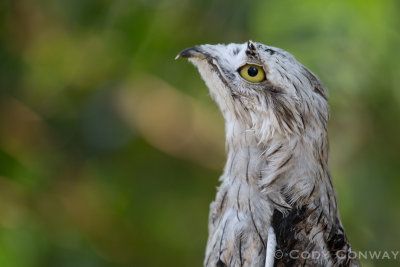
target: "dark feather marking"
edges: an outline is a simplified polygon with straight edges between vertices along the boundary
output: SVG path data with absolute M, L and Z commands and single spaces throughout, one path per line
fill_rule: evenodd
M 256 56 L 255 52 L 251 50 L 246 50 L 245 52 L 247 56 L 251 58 L 255 58 Z
M 297 93 L 299 92 L 299 91 L 296 85 L 293 83 L 293 85 Z
M 262 254 L 263 250 L 263 249 L 264 248 L 260 247 L 258 252 L 258 256 L 260 256 Z
M 218 267 L 227 267 L 225 263 L 220 259 L 219 259 L 216 265 Z
M 293 156 L 293 154 L 291 154 L 279 167 L 278 169 L 280 169 L 284 167 L 292 158 Z
M 282 73 L 281 73 L 279 69 L 277 69 L 277 70 L 280 75 L 282 79 L 284 78 Z
M 314 240 L 315 236 L 316 236 L 320 233 L 324 231 L 322 228 L 321 230 L 317 231 L 310 239 L 310 240 Z
M 278 147 L 272 152 L 267 156 L 269 158 L 279 151 L 283 146 L 282 144 Z
M 252 42 L 250 41 L 248 41 L 247 44 L 247 49 L 251 51 L 252 51 L 256 50 L 256 48 Z
M 317 205 L 312 209 L 308 210 L 309 215 L 315 214 L 314 213 L 315 211 L 320 208 L 319 205 Z
M 214 62 L 213 64 L 213 59 L 210 55 L 206 55 L 207 62 L 208 62 L 213 69 L 217 74 L 222 82 L 229 88 L 232 93 L 233 91 L 230 85 L 223 75 L 218 67 Z
M 322 169 L 326 168 L 325 167 L 324 161 L 323 163 L 321 156 L 320 158 L 319 156 L 318 160 Z
M 331 188 L 333 188 L 332 177 L 331 179 L 331 175 L 328 171 L 327 176 L 328 174 L 328 180 L 330 184 Z
M 217 242 L 215 242 L 213 246 L 213 250 L 216 248 Z
M 328 215 L 332 214 L 331 213 L 331 203 L 329 193 L 328 194 Z
M 274 112 L 277 119 L 279 126 L 283 131 L 284 127 L 283 123 L 285 123 L 289 129 L 293 131 L 295 119 L 295 117 L 293 113 L 289 107 L 287 106 L 285 101 L 282 97 L 278 97 L 276 94 L 274 97 L 270 97 L 271 100 L 273 105 L 272 108 Z M 272 87 L 275 88 L 277 87 Z
M 242 243 L 243 233 L 244 232 L 240 233 L 239 238 L 239 252 L 240 266 L 243 266 L 244 261 L 243 263 L 242 252 Z
M 307 107 L 308 112 L 310 112 L 310 107 L 308 102 L 305 102 Z
M 283 105 L 282 104 L 283 115 L 284 115 L 283 117 L 291 122 L 295 120 L 295 117 L 292 111 L 287 106 Z
M 241 105 L 243 109 L 247 112 L 249 111 L 247 106 L 245 105 L 244 104 L 241 98 L 237 98 L 237 99 Z
M 276 58 L 275 63 L 280 66 L 283 70 L 285 70 L 286 73 L 287 71 L 287 70 L 285 66 L 281 64 L 281 61 L 280 63 L 279 58 Z
M 228 220 L 226 220 L 224 225 L 223 230 L 220 241 L 220 249 L 218 250 L 221 250 L 222 243 L 223 237 L 224 236 L 226 227 Z
M 300 113 L 300 117 L 302 121 L 303 128 L 305 131 L 306 127 L 303 115 Z
M 281 94 L 283 92 L 282 88 L 281 88 L 274 86 L 268 86 L 267 89 L 268 87 L 268 92 L 276 94 Z
M 227 79 L 231 81 L 235 79 L 235 75 L 233 73 L 225 71 L 224 74 L 225 75 Z
M 314 250 L 314 249 L 316 245 L 315 243 L 311 243 L 308 247 L 309 252 L 310 251 Z
M 289 77 L 284 73 L 283 72 L 283 76 L 287 79 L 286 80 L 290 81 Z
M 321 123 L 324 128 L 325 131 L 327 131 L 327 119 L 323 116 L 319 110 L 316 112 L 318 113 L 318 117 Z
M 295 75 L 294 75 L 301 85 L 303 85 L 303 82 Z
M 251 220 L 254 227 L 256 231 L 256 232 L 260 239 L 263 245 L 264 249 L 266 249 L 266 246 L 262 237 L 255 223 L 252 210 L 251 209 L 250 199 L 248 199 L 248 203 L 250 214 Z
M 283 120 L 289 129 L 293 132 L 293 127 L 294 127 L 291 121 L 288 120 L 284 118 Z
M 210 260 L 212 254 L 210 253 L 207 258 L 205 265 L 206 266 L 207 266 Z
M 235 153 L 231 162 L 230 171 L 230 173 L 232 173 L 234 162 L 236 158 L 237 153 Z
M 250 152 L 250 148 L 246 149 L 248 150 L 248 159 L 246 169 L 246 181 L 248 185 L 249 183 L 249 171 L 250 157 L 251 157 Z
M 284 121 L 287 124 L 292 124 L 292 121 L 294 121 L 294 116 L 292 112 L 289 108 L 284 105 L 280 105 L 282 106 L 275 107 L 277 108 L 275 109 L 278 114 L 277 119 L 280 120 Z
M 220 258 L 222 254 L 222 250 L 221 250 L 223 238 L 224 236 L 226 227 L 228 220 L 226 220 L 224 225 L 220 241 L 219 248 L 219 262 L 218 260 L 217 266 L 226 266 L 225 263 L 222 262 Z M 220 262 L 224 265 L 218 265 Z
M 271 55 L 274 55 L 276 51 L 275 51 L 271 49 L 267 48 L 266 50 L 265 48 L 265 52 L 267 52 Z
M 313 188 L 310 193 L 308 197 L 309 199 L 311 197 L 315 190 L 315 185 L 314 183 Z
M 313 84 L 316 80 L 316 78 L 307 68 L 303 67 L 302 68 L 304 72 L 305 77 L 308 79 L 310 84 Z
M 220 211 L 224 208 L 223 207 L 225 204 L 227 193 L 227 192 L 226 190 L 221 201 L 219 209 Z
M 226 72 L 223 74 L 217 64 L 213 62 L 213 58 L 214 60 L 218 60 L 214 58 L 209 54 L 207 53 L 203 53 L 206 58 L 207 61 L 214 71 L 216 73 L 220 79 L 220 81 L 224 83 L 224 84 L 230 91 L 232 94 L 234 91 L 231 85 L 224 76 L 225 75 L 231 75 L 230 73 L 226 73 Z
M 319 224 L 323 216 L 324 215 L 322 210 L 321 209 L 320 215 L 319 215 L 317 220 L 317 224 Z
M 328 99 L 324 88 L 320 81 L 317 79 L 315 75 L 310 72 L 307 68 L 303 67 L 302 69 L 303 69 L 305 77 L 309 80 L 309 82 L 313 87 L 313 91 L 320 95 L 321 97 L 327 101 Z
M 257 93 L 256 97 L 259 104 L 261 104 L 260 98 L 258 94 Z
M 257 50 L 253 43 L 249 41 L 247 44 L 247 48 L 245 52 L 247 56 L 248 57 L 252 59 L 258 60 L 258 61 L 260 60 L 257 53 L 256 54 Z
M 278 106 L 279 105 L 274 104 L 274 107 L 275 115 L 277 119 L 279 126 L 282 130 L 284 129 L 283 125 L 282 116 L 282 107 Z M 276 102 L 276 99 L 274 98 L 272 98 L 272 102 Z
M 314 89 L 314 93 L 315 92 L 325 99 L 326 100 L 328 100 L 326 94 L 324 94 L 321 88 L 316 86 L 312 89 Z
M 237 202 L 238 210 L 240 210 L 240 207 L 239 196 L 241 188 L 241 184 L 240 183 L 237 193 Z

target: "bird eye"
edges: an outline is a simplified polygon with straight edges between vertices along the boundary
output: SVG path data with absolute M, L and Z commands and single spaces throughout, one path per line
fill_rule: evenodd
M 265 78 L 265 73 L 262 67 L 261 67 L 257 65 L 246 64 L 239 69 L 239 72 L 242 77 L 248 81 L 253 82 L 260 82 L 264 80 Z

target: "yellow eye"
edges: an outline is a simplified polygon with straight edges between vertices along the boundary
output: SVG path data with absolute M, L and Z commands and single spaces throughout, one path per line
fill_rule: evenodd
M 261 66 L 256 65 L 246 64 L 239 69 L 239 72 L 242 77 L 248 81 L 253 82 L 260 82 L 264 80 L 265 78 L 265 73 Z

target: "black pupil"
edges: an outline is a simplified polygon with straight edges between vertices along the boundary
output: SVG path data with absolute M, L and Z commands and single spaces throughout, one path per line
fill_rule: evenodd
M 254 66 L 252 66 L 248 68 L 248 74 L 249 76 L 254 77 L 258 74 L 258 69 Z

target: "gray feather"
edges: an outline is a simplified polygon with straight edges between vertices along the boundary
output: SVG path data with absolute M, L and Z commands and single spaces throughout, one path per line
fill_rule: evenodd
M 335 192 L 332 183 L 328 166 L 328 149 L 327 128 L 329 117 L 329 111 L 327 91 L 318 78 L 302 65 L 289 53 L 281 49 L 249 41 L 244 44 L 214 45 L 201 45 L 184 50 L 178 56 L 188 58 L 197 68 L 210 90 L 210 94 L 220 108 L 226 122 L 226 137 L 227 159 L 215 202 L 211 206 L 209 224 L 209 235 L 204 266 L 299 266 L 360 266 L 357 261 L 344 256 L 352 251 L 339 217 Z M 254 64 L 262 67 L 265 73 L 266 79 L 258 83 L 246 81 L 237 71 L 246 64 Z M 290 256 L 291 251 L 319 253 L 319 257 L 303 258 Z M 278 250 L 283 252 L 283 256 L 275 259 L 270 254 Z M 342 252 L 341 257 L 337 256 L 338 250 Z

